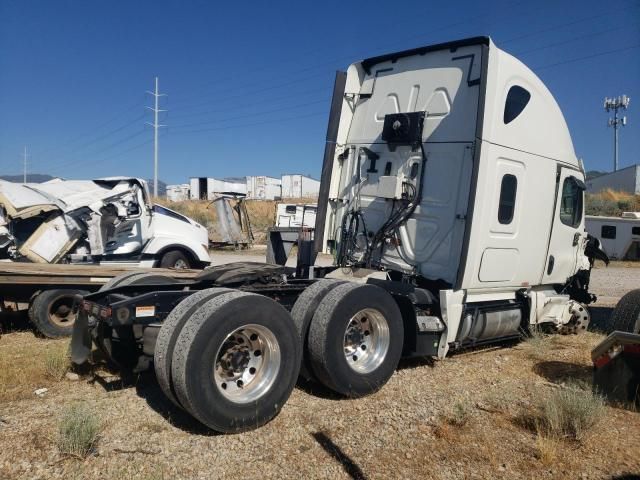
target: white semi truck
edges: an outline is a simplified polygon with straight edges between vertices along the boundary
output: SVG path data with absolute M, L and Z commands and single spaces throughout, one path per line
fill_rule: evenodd
M 516 339 L 539 324 L 562 333 L 578 333 L 588 328 L 589 314 L 586 305 L 595 299 L 588 291 L 590 269 L 596 257 L 607 259 L 584 230 L 584 170 L 574 152 L 567 125 L 552 95 L 532 71 L 484 36 L 376 57 L 355 63 L 336 77 L 323 166 L 315 239 L 316 250 L 335 254 L 334 267 L 311 267 L 308 279 L 278 265 L 241 263 L 208 268 L 193 281 L 182 282 L 166 276 L 126 276 L 115 279 L 106 289 L 78 300 L 79 315 L 72 342 L 74 363 L 86 362 L 93 343 L 124 368 L 153 368 L 165 395 L 214 431 L 234 432 L 257 427 L 274 417 L 288 398 L 299 374 L 349 398 L 366 395 L 382 387 L 393 373 L 401 357 L 420 356 L 443 358 L 453 350 Z

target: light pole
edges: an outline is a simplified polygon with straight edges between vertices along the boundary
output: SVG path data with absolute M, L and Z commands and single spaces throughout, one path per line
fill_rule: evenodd
M 604 103 L 604 107 L 607 112 L 613 110 L 614 114 L 613 119 L 608 119 L 608 126 L 613 126 L 614 130 L 614 171 L 618 170 L 618 125 L 625 126 L 626 124 L 626 116 L 618 117 L 618 110 L 620 109 L 627 110 L 630 100 L 629 96 L 623 95 L 616 98 L 605 98 Z

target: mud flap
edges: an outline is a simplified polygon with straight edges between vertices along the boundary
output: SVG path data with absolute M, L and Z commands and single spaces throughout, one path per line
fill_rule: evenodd
M 89 328 L 88 315 L 85 310 L 79 308 L 83 298 L 77 295 L 74 308 L 79 310 L 73 328 L 71 343 L 71 359 L 74 364 L 81 365 L 85 363 L 88 359 L 92 349 L 92 338 Z
M 631 406 L 640 404 L 640 335 L 617 331 L 611 334 L 592 350 L 592 357 L 594 365 L 593 382 L 595 392 L 605 396 L 609 401 Z

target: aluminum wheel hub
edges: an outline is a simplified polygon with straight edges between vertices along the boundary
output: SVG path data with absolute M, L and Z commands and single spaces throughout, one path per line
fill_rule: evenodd
M 227 336 L 218 351 L 213 369 L 213 380 L 219 392 L 227 399 L 235 403 L 247 403 L 256 400 L 265 394 L 272 386 L 280 369 L 281 359 L 280 347 L 273 332 L 264 326 L 255 324 L 249 324 L 237 329 Z
M 367 308 L 357 312 L 349 321 L 345 330 L 343 346 L 345 358 L 350 368 L 359 373 L 366 374 L 376 370 L 383 362 L 390 346 L 389 326 L 383 314 L 374 308 Z

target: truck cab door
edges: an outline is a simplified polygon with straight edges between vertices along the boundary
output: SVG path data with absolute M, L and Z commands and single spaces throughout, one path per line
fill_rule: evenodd
M 547 260 L 542 277 L 542 284 L 564 284 L 568 278 L 574 275 L 579 264 L 578 260 L 583 250 L 584 240 L 586 235 L 584 224 L 584 194 L 585 186 L 582 173 L 575 170 L 562 167 L 559 171 L 557 178 L 556 193 L 556 199 L 547 256 Z

